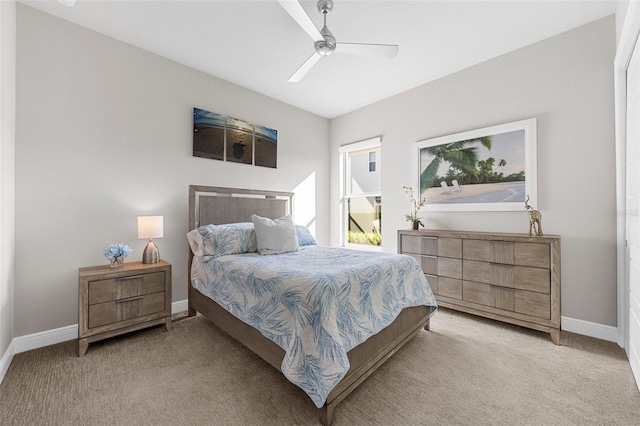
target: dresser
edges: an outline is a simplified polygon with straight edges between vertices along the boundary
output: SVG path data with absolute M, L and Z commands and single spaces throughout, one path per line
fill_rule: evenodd
M 492 233 L 438 230 L 399 230 L 398 235 L 398 252 L 413 256 L 419 262 L 440 306 L 486 317 L 549 333 L 553 342 L 559 345 L 560 335 L 560 236 L 550 235 L 536 237 L 525 234 Z
M 126 263 L 122 268 L 112 269 L 108 266 L 80 268 L 78 273 L 79 281 L 79 340 L 79 356 L 85 356 L 89 343 L 158 324 L 164 324 L 167 330 L 171 330 L 171 265 L 164 261 L 153 264 L 143 264 L 139 262 Z

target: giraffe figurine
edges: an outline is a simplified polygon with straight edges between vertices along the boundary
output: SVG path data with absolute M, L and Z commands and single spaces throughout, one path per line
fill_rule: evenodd
M 543 235 L 542 226 L 542 215 L 539 211 L 532 208 L 528 203 L 530 197 L 528 194 L 525 203 L 525 208 L 527 211 L 529 218 L 529 235 L 541 236 Z

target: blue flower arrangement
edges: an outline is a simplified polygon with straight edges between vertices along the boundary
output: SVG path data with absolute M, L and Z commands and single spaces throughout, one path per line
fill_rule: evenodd
M 117 257 L 122 257 L 122 258 L 126 257 L 131 254 L 132 250 L 129 246 L 123 243 L 113 243 L 115 244 L 110 244 L 104 248 L 103 252 L 104 256 L 108 259 L 113 259 Z

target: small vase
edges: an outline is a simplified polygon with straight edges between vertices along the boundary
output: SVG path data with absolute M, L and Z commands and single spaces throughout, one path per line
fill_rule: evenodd
M 413 225 L 412 229 L 414 230 L 418 230 L 419 228 L 420 222 L 419 220 L 415 220 L 414 222 L 413 220 L 412 227 Z
M 125 258 L 121 256 L 117 256 L 110 259 L 110 268 L 122 268 L 124 265 L 124 260 Z

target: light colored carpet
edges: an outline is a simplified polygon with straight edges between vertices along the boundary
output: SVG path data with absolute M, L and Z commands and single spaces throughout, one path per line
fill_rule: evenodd
M 624 353 L 616 344 L 562 332 L 562 346 L 554 346 L 546 334 L 442 309 L 434 315 L 431 332 L 422 331 L 336 408 L 333 425 L 640 425 L 640 396 Z M 159 327 L 92 344 L 86 356 L 78 359 L 76 342 L 68 342 L 16 355 L 0 388 L 0 425 L 20 425 L 320 425 L 319 412 L 307 396 L 278 372 L 199 316 L 175 321 L 173 331 L 165 332 Z

